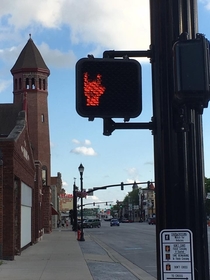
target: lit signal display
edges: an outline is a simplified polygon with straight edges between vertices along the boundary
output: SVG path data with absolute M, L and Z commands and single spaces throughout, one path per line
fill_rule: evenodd
M 97 118 L 95 117 L 104 118 L 132 118 L 136 117 L 141 113 L 142 107 L 141 65 L 136 60 L 128 59 L 111 59 L 81 58 L 76 65 L 76 109 L 79 115 L 84 117 Z
M 99 74 L 97 75 L 95 80 L 89 80 L 88 73 L 89 72 L 85 72 L 84 75 L 84 94 L 86 97 L 86 105 L 89 106 L 99 106 L 99 103 L 101 95 L 104 94 L 105 88 L 101 83 L 102 79 L 102 76 Z

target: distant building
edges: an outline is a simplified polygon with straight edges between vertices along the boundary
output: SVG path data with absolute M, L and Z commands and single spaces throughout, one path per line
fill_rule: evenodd
M 153 183 L 150 183 L 147 188 L 143 189 L 139 189 L 139 200 L 140 218 L 144 221 L 145 221 L 150 217 L 152 217 L 156 215 L 156 211 L 155 194 L 155 187 Z
M 52 213 L 52 227 L 53 229 L 57 228 L 57 223 L 60 218 L 60 207 L 59 203 L 60 199 L 59 198 L 61 191 L 62 183 L 61 174 L 62 173 L 58 172 L 56 177 L 51 177 L 51 194 L 52 200 L 51 198 L 52 205 L 52 209 L 51 207 Z
M 62 193 L 64 194 L 60 194 L 59 197 L 59 208 L 61 212 L 66 212 L 72 209 L 73 209 L 73 196 L 72 194 L 68 194 Z

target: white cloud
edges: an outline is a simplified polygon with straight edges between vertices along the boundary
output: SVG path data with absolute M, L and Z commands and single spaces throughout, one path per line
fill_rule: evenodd
M 17 32 L 26 29 L 31 29 L 37 32 L 41 31 L 45 28 L 52 29 L 59 29 L 64 26 L 68 27 L 70 32 L 69 36 L 74 44 L 91 44 L 100 45 L 104 48 L 133 49 L 144 49 L 149 47 L 150 36 L 149 15 L 149 0 L 121 0 L 109 1 L 89 0 L 58 0 L 54 1 L 50 0 L 39 0 L 35 1 L 29 0 L 21 0 L 17 1 L 9 0 L 2 0 L 0 15 L 2 17 L 4 25 L 4 33 L 12 34 L 14 30 Z
M 50 49 L 48 45 L 44 43 L 43 43 L 39 46 L 37 46 L 43 57 L 47 65 L 50 66 L 61 68 L 65 68 L 74 67 L 77 59 L 73 52 L 74 51 L 69 50 L 68 52 L 64 53 L 56 49 L 52 50 L 53 49 Z
M 88 146 L 91 146 L 91 141 L 87 139 L 83 140 L 85 141 L 80 141 L 76 139 L 73 139 L 72 142 L 77 145 L 79 146 L 75 148 L 70 151 L 71 153 L 80 154 L 88 156 L 96 156 L 97 154 L 93 148 Z
M 16 1 L 10 0 L 1 0 L 1 7 L 0 16 L 4 15 L 6 17 L 5 22 L 7 19 L 8 25 L 12 26 L 16 29 L 22 29 L 32 24 L 36 23 L 49 28 L 56 28 L 60 25 L 62 20 L 60 16 L 62 7 L 65 1 L 59 0 L 51 1 L 53 0 L 46 0 L 44 1 L 40 0 L 34 1 L 30 0 L 24 1 L 26 0 L 20 0 Z
M 46 30 L 58 30 L 58 33 L 64 27 L 69 33 L 68 37 L 73 45 L 84 46 L 89 48 L 88 52 L 92 52 L 95 56 L 101 56 L 104 50 L 109 49 L 115 49 L 144 50 L 149 48 L 150 40 L 149 9 L 149 0 L 114 0 L 116 1 L 107 0 L 105 5 L 104 1 L 94 0 L 54 0 L 39 0 L 35 1 L 29 0 L 20 0 L 16 1 L 10 0 L 2 0 L 0 14 L 0 39 L 2 44 L 4 43 L 4 49 L 0 51 L 0 59 L 12 67 L 23 47 L 23 42 L 25 42 L 29 33 L 32 33 L 32 38 L 36 38 L 36 35 Z M 39 45 L 34 41 L 44 58 L 49 68 L 54 67 L 61 68 L 69 68 L 74 67 L 77 58 L 71 48 L 70 42 L 68 50 L 64 52 L 58 49 L 52 49 L 45 42 Z
M 80 144 L 80 141 L 76 139 L 72 139 L 72 142 L 76 144 Z
M 85 142 L 86 147 L 87 146 L 91 145 L 91 141 L 86 139 Z
M 208 10 L 210 10 L 210 0 L 199 0 L 199 2 L 200 2 L 205 5 L 203 6 Z
M 130 176 L 135 177 L 137 176 L 138 172 L 137 168 L 133 167 L 126 169 L 127 172 Z
M 145 0 L 133 0 L 129 1 L 125 0 L 106 1 L 106 5 L 103 1 L 93 0 L 85 0 L 81 1 L 70 1 L 68 5 L 72 12 L 70 17 L 65 12 L 64 17 L 65 22 L 68 23 L 71 29 L 71 38 L 73 42 L 77 44 L 81 42 L 88 43 L 94 42 L 108 48 L 134 49 L 138 48 L 147 48 L 149 43 L 149 38 L 150 34 L 149 29 L 150 28 L 149 21 L 149 1 Z
M 62 186 L 64 187 L 68 186 L 68 183 L 64 181 L 62 181 Z
M 82 146 L 81 147 L 77 147 L 71 150 L 71 153 L 80 154 L 88 156 L 96 156 L 97 154 L 92 147 L 88 147 Z
M 61 52 L 60 50 L 54 49 L 50 49 L 50 48 L 46 43 L 42 43 L 41 45 L 36 44 L 36 42 L 34 42 L 42 55 L 43 56 L 46 63 L 49 68 L 53 67 L 62 68 L 67 68 L 74 67 L 77 59 L 73 52 L 74 51 L 69 50 L 68 52 Z M 6 63 L 10 62 L 11 67 L 10 65 L 11 69 L 24 46 L 22 44 L 18 46 L 2 49 L 0 51 L 0 59 Z

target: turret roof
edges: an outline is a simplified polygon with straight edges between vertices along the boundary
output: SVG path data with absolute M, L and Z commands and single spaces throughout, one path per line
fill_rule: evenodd
M 25 69 L 36 69 L 43 70 L 49 74 L 50 74 L 50 71 L 46 65 L 38 49 L 31 38 L 29 38 L 29 39 L 25 46 L 21 52 L 17 60 L 11 70 L 11 73 L 17 72 L 17 71 Z

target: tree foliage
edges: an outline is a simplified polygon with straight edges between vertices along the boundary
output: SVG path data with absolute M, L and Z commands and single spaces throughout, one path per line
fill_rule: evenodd
M 139 203 L 139 189 L 134 189 L 136 190 L 133 190 L 127 194 L 123 201 L 124 206 L 125 205 L 129 205 L 127 204 L 132 203 L 134 205 L 138 205 Z

